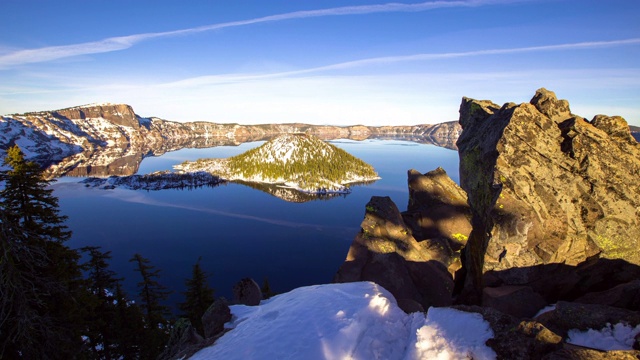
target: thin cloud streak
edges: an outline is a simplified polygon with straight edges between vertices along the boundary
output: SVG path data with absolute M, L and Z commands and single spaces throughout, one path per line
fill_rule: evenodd
M 6 54 L 0 56 L 0 70 L 19 65 L 44 62 L 75 56 L 104 53 L 128 49 L 138 43 L 144 41 L 159 38 L 191 34 L 262 23 L 307 18 L 331 16 L 356 15 L 393 12 L 420 12 L 443 8 L 468 7 L 474 7 L 524 2 L 533 0 L 461 0 L 459 1 L 431 1 L 414 4 L 392 3 L 373 5 L 350 6 L 316 10 L 298 11 L 245 20 L 221 23 L 186 29 L 162 32 L 137 34 L 125 36 L 107 38 L 99 41 L 77 44 L 46 47 L 35 49 L 20 50 Z
M 415 54 L 411 55 L 380 57 L 357 60 L 298 70 L 266 74 L 231 74 L 202 76 L 159 85 L 163 87 L 185 87 L 203 85 L 228 84 L 267 79 L 292 77 L 294 76 L 336 70 L 340 70 L 382 64 L 436 60 L 483 56 L 553 51 L 581 50 L 599 48 L 640 44 L 640 38 L 606 41 L 597 41 L 551 45 L 503 49 L 492 49 L 462 52 L 436 53 Z

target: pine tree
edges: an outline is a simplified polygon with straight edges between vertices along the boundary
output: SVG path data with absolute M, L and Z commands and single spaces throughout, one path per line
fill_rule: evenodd
M 113 321 L 117 313 L 115 292 L 117 283 L 121 279 L 117 279 L 114 271 L 110 270 L 108 262 L 111 258 L 110 251 L 102 252 L 99 247 L 94 246 L 82 247 L 80 250 L 88 254 L 89 260 L 83 266 L 83 270 L 87 271 L 87 277 L 86 286 L 89 294 L 89 298 L 86 304 L 89 309 L 87 316 L 88 327 L 86 335 L 94 358 L 99 359 L 109 359 L 117 357 L 113 350 L 117 347 L 117 335 L 120 330 Z
M 180 311 L 183 311 L 183 316 L 189 319 L 191 323 L 201 335 L 204 335 L 204 331 L 201 319 L 205 312 L 214 301 L 214 290 L 208 285 L 207 280 L 208 274 L 203 271 L 200 265 L 200 259 L 198 259 L 192 270 L 192 277 L 186 280 L 185 283 L 187 290 L 183 293 L 185 296 L 185 302 L 179 304 Z
M 0 355 L 9 358 L 81 358 L 82 341 L 80 336 L 84 328 L 83 315 L 85 311 L 82 300 L 85 296 L 78 262 L 80 255 L 63 244 L 71 235 L 64 224 L 66 217 L 59 215 L 57 198 L 53 196 L 53 190 L 48 188 L 51 182 L 44 178 L 42 169 L 35 163 L 26 161 L 18 145 L 9 148 L 3 164 L 11 169 L 0 172 L 0 179 L 6 187 L 0 191 L 0 208 L 2 212 L 2 250 L 0 284 L 1 309 L 0 334 Z
M 274 295 L 273 290 L 272 292 L 270 284 L 268 279 L 269 278 L 265 276 L 261 288 L 263 299 L 268 299 Z
M 157 281 L 160 270 L 151 265 L 149 260 L 136 253 L 129 261 L 134 262 L 136 266 L 135 271 L 140 273 L 142 280 L 137 284 L 139 289 L 140 307 L 144 315 L 145 326 L 144 337 L 141 346 L 141 358 L 148 359 L 154 359 L 161 353 L 168 338 L 168 328 L 169 324 L 166 317 L 170 315 L 169 308 L 161 303 L 171 293 L 166 288 Z
M 24 155 L 18 146 L 14 146 L 8 149 L 4 164 L 12 168 L 3 172 L 0 179 L 5 182 L 5 189 L 0 191 L 0 196 L 3 210 L 8 214 L 8 219 L 19 224 L 24 229 L 38 235 L 39 239 L 62 243 L 71 238 L 71 233 L 64 224 L 68 217 L 59 215 L 58 200 L 53 194 L 53 190 L 48 188 L 52 181 L 44 178 L 42 169 L 35 163 L 24 160 Z
M 114 358 L 131 359 L 136 359 L 141 358 L 141 348 L 143 343 L 145 331 L 144 326 L 143 314 L 140 308 L 134 302 L 129 301 L 120 283 L 116 281 L 115 288 L 114 301 L 116 308 L 116 312 L 113 320 L 115 329 L 117 329 L 114 353 Z

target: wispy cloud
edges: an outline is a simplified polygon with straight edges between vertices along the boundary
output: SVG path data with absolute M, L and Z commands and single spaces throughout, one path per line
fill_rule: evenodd
M 161 85 L 167 87 L 187 87 L 203 85 L 226 84 L 275 78 L 281 78 L 301 75 L 368 66 L 372 65 L 437 60 L 483 56 L 514 54 L 522 53 L 583 50 L 640 44 L 640 38 L 585 42 L 538 46 L 501 49 L 491 49 L 461 52 L 433 53 L 427 53 L 397 56 L 380 57 L 357 60 L 292 71 L 262 74 L 230 74 L 203 76 L 173 82 Z
M 36 49 L 29 49 L 14 51 L 0 56 L 0 70 L 23 64 L 44 62 L 76 56 L 103 53 L 122 50 L 129 48 L 140 42 L 152 39 L 197 33 L 269 22 L 274 22 L 286 20 L 330 16 L 356 15 L 393 12 L 420 12 L 444 8 L 467 7 L 474 7 L 490 5 L 507 4 L 528 1 L 532 0 L 461 0 L 459 1 L 429 1 L 415 4 L 395 3 L 338 7 L 325 9 L 300 11 L 286 13 L 245 20 L 213 24 L 209 25 L 172 31 L 138 34 L 109 38 L 97 41 L 77 44 L 45 47 Z

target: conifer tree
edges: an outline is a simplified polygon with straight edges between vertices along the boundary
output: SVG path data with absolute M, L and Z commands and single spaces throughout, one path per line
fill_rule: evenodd
M 179 308 L 183 312 L 183 316 L 189 319 L 191 323 L 201 335 L 204 335 L 204 331 L 201 319 L 205 312 L 214 301 L 214 290 L 208 285 L 207 280 L 208 274 L 201 269 L 199 258 L 192 270 L 192 277 L 186 280 L 185 284 L 187 289 L 183 294 L 185 295 L 185 302 L 179 304 Z
M 0 208 L 2 212 L 2 251 L 0 285 L 1 310 L 0 333 L 0 355 L 9 358 L 81 358 L 82 341 L 80 336 L 84 328 L 83 318 L 84 310 L 81 299 L 85 296 L 78 262 L 80 254 L 63 244 L 71 235 L 64 224 L 66 217 L 59 215 L 57 198 L 53 196 L 53 190 L 48 188 L 50 181 L 44 178 L 42 169 L 35 163 L 26 161 L 18 146 L 13 146 L 8 151 L 3 164 L 11 169 L 0 172 L 0 180 L 5 186 L 0 192 Z
M 268 299 L 274 295 L 273 290 L 272 292 L 270 284 L 268 279 L 269 278 L 265 276 L 261 288 L 263 299 Z
M 116 312 L 113 320 L 114 326 L 117 330 L 115 343 L 114 358 L 131 359 L 136 359 L 141 358 L 141 348 L 143 343 L 145 331 L 144 326 L 143 314 L 140 308 L 133 302 L 128 300 L 127 296 L 118 280 L 115 284 L 114 302 L 116 307 Z
M 139 272 L 143 280 L 138 282 L 140 307 L 144 315 L 145 329 L 144 334 L 144 338 L 141 345 L 141 358 L 148 359 L 154 359 L 161 353 L 168 338 L 168 331 L 169 324 L 166 318 L 170 313 L 169 308 L 161 303 L 171 293 L 166 288 L 157 281 L 160 270 L 151 265 L 149 260 L 136 253 L 129 261 L 135 263 L 136 266 L 135 271 Z
M 83 266 L 83 270 L 87 271 L 87 277 L 86 286 L 89 294 L 87 304 L 89 310 L 87 314 L 87 336 L 94 358 L 101 359 L 107 359 L 116 358 L 115 348 L 117 347 L 117 335 L 120 330 L 117 325 L 113 320 L 117 313 L 116 302 L 116 287 L 118 280 L 114 271 L 110 270 L 108 262 L 111 258 L 111 251 L 101 252 L 100 247 L 92 246 L 80 248 L 82 252 L 88 253 L 89 259 Z

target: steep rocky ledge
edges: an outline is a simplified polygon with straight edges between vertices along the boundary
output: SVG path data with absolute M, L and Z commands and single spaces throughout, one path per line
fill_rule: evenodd
M 454 183 L 441 168 L 422 175 L 414 170 L 409 172 L 409 204 L 406 212 L 400 213 L 388 198 L 373 198 L 367 206 L 361 232 L 355 238 L 345 261 L 334 279 L 339 282 L 366 280 L 378 282 L 389 289 L 397 298 L 419 303 L 423 308 L 452 301 L 482 303 L 516 316 L 531 316 L 543 306 L 561 300 L 604 303 L 639 311 L 637 279 L 640 274 L 640 144 L 632 138 L 626 121 L 620 117 L 599 115 L 588 121 L 571 113 L 567 101 L 557 99 L 553 92 L 540 88 L 530 103 L 497 105 L 491 102 L 463 98 L 460 110 L 460 122 L 464 130 L 457 143 L 459 149 L 461 187 Z M 457 297 L 452 291 L 442 297 L 443 291 L 451 286 L 455 280 Z M 435 270 L 442 281 L 433 283 Z M 421 281 L 420 276 L 431 278 L 430 282 Z

